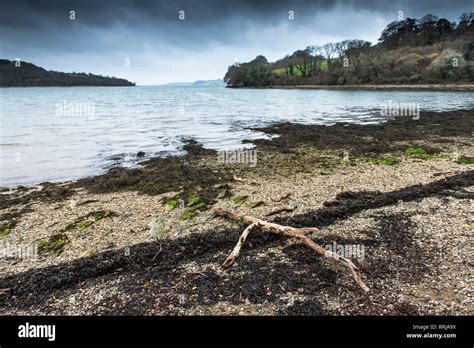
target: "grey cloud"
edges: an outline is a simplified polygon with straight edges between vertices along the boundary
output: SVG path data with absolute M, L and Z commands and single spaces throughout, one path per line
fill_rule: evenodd
M 47 68 L 60 70 L 71 69 L 119 75 L 150 83 L 149 71 L 153 71 L 159 82 L 159 76 L 169 75 L 166 66 L 176 66 L 176 61 L 188 62 L 175 74 L 177 81 L 193 75 L 197 65 L 191 65 L 193 55 L 206 62 L 206 66 L 217 65 L 212 76 L 198 76 L 202 78 L 221 77 L 227 67 L 221 63 L 226 60 L 230 64 L 236 55 L 245 60 L 263 52 L 271 58 L 278 58 L 277 55 L 326 40 L 353 38 L 376 40 L 384 26 L 396 18 L 398 10 L 402 10 L 406 16 L 419 17 L 427 13 L 432 13 L 454 20 L 463 12 L 470 11 L 470 0 L 335 0 L 262 0 L 258 1 L 244 0 L 154 0 L 68 0 L 17 0 L 13 1 L 1 0 L 0 23 L 1 55 L 6 58 L 23 57 L 35 63 L 46 62 Z M 133 69 L 123 71 L 119 64 L 124 57 L 131 57 L 136 64 Z M 178 10 L 185 10 L 186 21 L 178 21 Z M 288 22 L 288 10 L 295 11 L 295 21 Z M 76 10 L 76 21 L 69 20 L 69 10 Z

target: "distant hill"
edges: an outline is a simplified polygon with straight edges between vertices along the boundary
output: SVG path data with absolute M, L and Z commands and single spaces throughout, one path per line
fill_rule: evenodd
M 229 67 L 224 79 L 229 87 L 249 87 L 315 85 L 397 84 L 425 84 L 470 83 L 474 82 L 474 12 L 462 14 L 457 23 L 429 14 L 420 19 L 408 18 L 388 24 L 382 33 L 376 45 L 364 40 L 349 40 L 321 45 L 313 45 L 297 51 L 275 62 L 268 62 L 266 58 L 260 55 L 248 63 L 236 64 Z
M 196 81 L 191 85 L 196 86 L 224 86 L 226 85 L 224 81 L 221 79 L 216 79 L 214 80 L 198 80 Z
M 48 71 L 31 63 L 21 61 L 19 66 L 16 66 L 16 61 L 12 61 L 4 59 L 0 59 L 0 87 L 26 87 L 49 86 L 135 86 L 135 83 L 129 81 L 124 79 L 84 73 L 68 73 L 52 71 Z
M 178 87 L 187 87 L 191 86 L 198 87 L 207 87 L 222 86 L 222 87 L 226 86 L 225 82 L 221 79 L 216 79 L 214 80 L 198 80 L 194 82 L 173 82 L 161 85 L 163 86 Z
M 161 84 L 160 86 L 177 87 L 187 87 L 192 86 L 193 83 L 191 82 L 169 82 L 171 83 Z

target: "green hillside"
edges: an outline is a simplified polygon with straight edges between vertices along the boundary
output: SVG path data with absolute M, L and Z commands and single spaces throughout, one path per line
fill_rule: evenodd
M 321 85 L 330 84 L 334 85 L 355 84 L 419 84 L 464 83 L 474 82 L 474 13 L 466 13 L 461 15 L 457 23 L 429 14 L 420 19 L 407 19 L 388 24 L 375 45 L 363 40 L 345 40 L 340 42 L 309 46 L 275 62 L 268 62 L 264 56 L 258 56 L 250 62 L 229 67 L 224 79 L 229 87 L 254 87 L 296 85 Z

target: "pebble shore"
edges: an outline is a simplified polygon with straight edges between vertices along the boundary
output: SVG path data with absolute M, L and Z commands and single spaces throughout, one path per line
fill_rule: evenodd
M 257 166 L 219 163 L 217 154 L 192 141 L 186 145 L 187 155 L 163 159 L 151 159 L 134 169 L 119 168 L 99 176 L 61 184 L 48 184 L 2 191 L 0 200 L 1 246 L 10 248 L 35 247 L 39 254 L 37 258 L 1 257 L 0 262 L 0 313 L 19 315 L 441 315 L 474 315 L 474 309 L 474 165 L 467 160 L 474 157 L 474 110 L 423 114 L 419 121 L 400 117 L 381 125 L 337 125 L 333 127 L 281 124 L 258 130 L 279 136 L 271 140 L 256 140 Z M 366 295 L 355 283 L 346 269 L 315 254 L 296 241 L 255 231 L 249 238 L 235 264 L 229 270 L 221 267 L 245 227 L 214 216 L 214 208 L 223 208 L 277 223 L 297 227 L 318 227 L 322 231 L 310 237 L 321 246 L 356 246 L 364 253 L 355 260 L 370 291 Z M 295 210 L 266 217 L 271 210 L 284 206 Z M 150 235 L 150 224 L 158 224 L 159 235 Z

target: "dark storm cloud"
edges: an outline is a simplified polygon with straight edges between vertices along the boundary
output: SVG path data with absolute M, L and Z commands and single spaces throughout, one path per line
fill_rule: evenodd
M 290 8 L 315 8 L 323 9 L 331 6 L 335 3 L 327 0 L 319 1 L 295 1 L 291 2 L 279 0 L 269 1 L 255 1 L 243 0 L 225 1 L 221 0 L 183 1 L 160 1 L 144 0 L 140 1 L 126 0 L 118 0 L 92 1 L 84 0 L 62 1 L 55 0 L 37 1 L 20 1 L 9 2 L 0 15 L 2 25 L 16 27 L 23 26 L 36 26 L 34 22 L 23 20 L 19 17 L 25 14 L 30 17 L 37 16 L 37 20 L 59 22 L 64 22 L 64 16 L 70 9 L 74 9 L 80 13 L 86 23 L 90 25 L 102 26 L 123 20 L 127 21 L 137 16 L 146 21 L 153 20 L 159 23 L 176 21 L 178 11 L 182 9 L 188 12 L 187 20 L 199 24 L 218 21 L 222 22 L 236 16 L 258 19 L 269 18 L 279 12 L 283 13 Z
M 46 31 L 46 33 L 56 30 L 62 31 L 66 34 L 70 29 L 69 10 L 76 11 L 76 25 L 99 29 L 120 26 L 133 30 L 138 30 L 144 27 L 157 30 L 168 29 L 169 40 L 184 33 L 190 34 L 190 29 L 200 32 L 207 28 L 211 29 L 210 38 L 219 38 L 238 33 L 241 28 L 232 26 L 237 23 L 245 24 L 250 22 L 257 25 L 273 24 L 286 18 L 289 10 L 293 10 L 297 19 L 294 26 L 303 25 L 318 12 L 324 12 L 337 6 L 355 11 L 368 10 L 384 13 L 392 13 L 395 20 L 395 9 L 404 10 L 407 16 L 420 16 L 429 12 L 450 17 L 458 16 L 460 11 L 469 8 L 470 0 L 427 0 L 423 1 L 406 0 L 402 1 L 386 0 L 277 0 L 229 0 L 182 0 L 178 1 L 160 0 L 94 0 L 73 0 L 69 1 L 59 0 L 21 0 L 7 1 L 3 0 L 0 15 L 0 28 L 17 30 L 34 35 L 36 31 Z M 179 10 L 184 10 L 187 19 L 183 22 L 177 20 Z M 183 35 L 181 39 L 186 39 L 187 35 Z M 168 39 L 166 35 L 162 39 Z
M 273 1 L 262 1 L 236 0 L 232 1 L 216 0 L 158 1 L 144 0 L 140 1 L 122 0 L 88 1 L 84 0 L 64 1 L 55 0 L 33 1 L 19 1 L 5 3 L 0 14 L 0 29 L 9 30 L 13 37 L 28 34 L 22 38 L 28 40 L 33 44 L 38 41 L 34 38 L 44 34 L 73 36 L 78 28 L 93 30 L 101 30 L 111 28 L 121 28 L 136 33 L 140 38 L 142 32 L 149 36 L 156 33 L 162 41 L 180 40 L 180 44 L 202 45 L 202 40 L 224 40 L 229 41 L 237 38 L 246 25 L 271 25 L 286 18 L 289 10 L 293 10 L 300 19 L 307 18 L 310 13 L 317 10 L 324 10 L 334 6 L 334 2 L 326 0 L 318 1 L 301 1 L 291 2 L 279 0 Z M 181 9 L 185 11 L 185 21 L 178 21 L 178 13 Z M 75 10 L 76 18 L 74 22 L 70 21 L 69 14 L 70 10 Z M 303 20 L 294 21 L 296 26 L 304 24 Z
M 181 45 L 201 46 L 210 41 L 224 41 L 228 43 L 240 39 L 243 29 L 249 25 L 257 26 L 274 25 L 286 19 L 290 10 L 294 11 L 296 20 L 291 24 L 296 27 L 306 25 L 316 14 L 324 12 L 336 7 L 354 12 L 365 10 L 392 14 L 392 19 L 396 19 L 396 10 L 403 10 L 407 16 L 420 16 L 429 12 L 440 12 L 439 14 L 451 17 L 459 15 L 460 8 L 467 8 L 468 1 L 455 1 L 435 0 L 425 1 L 361 0 L 357 1 L 341 0 L 337 1 L 323 0 L 252 0 L 182 0 L 178 1 L 160 0 L 95 0 L 74 0 L 70 1 L 58 0 L 18 0 L 7 2 L 3 1 L 0 14 L 0 30 L 6 34 L 5 44 L 19 42 L 35 47 L 41 45 L 45 49 L 53 49 L 56 44 L 66 49 L 65 41 L 75 41 L 75 48 L 80 49 L 84 40 L 90 45 L 95 40 L 86 34 L 90 32 L 119 28 L 125 32 L 133 32 L 137 40 L 156 34 L 161 42 L 177 42 Z M 181 9 L 185 11 L 185 21 L 178 21 L 178 13 Z M 75 11 L 76 21 L 71 21 L 68 15 L 71 10 Z M 98 40 L 107 50 L 109 45 Z M 340 27 L 350 26 L 350 21 Z
M 263 52 L 273 59 L 309 44 L 323 44 L 317 40 L 323 41 L 353 38 L 376 40 L 384 26 L 397 18 L 397 11 L 402 10 L 407 17 L 421 17 L 428 12 L 454 20 L 463 12 L 471 11 L 470 1 L 466 0 L 295 0 L 291 1 L 281 0 L 256 1 L 246 0 L 100 0 L 40 0 L 1 0 L 0 23 L 0 55 L 7 58 L 20 57 L 36 62 L 47 62 L 48 67 L 59 69 L 85 69 L 89 71 L 108 71 L 119 74 L 132 74 L 138 80 L 147 74 L 138 72 L 140 67 L 145 71 L 150 71 L 150 66 L 161 71 L 160 76 L 165 76 L 165 64 L 170 75 L 183 68 L 173 67 L 177 61 L 186 62 L 192 69 L 193 61 L 199 60 L 202 70 L 208 64 L 220 65 L 219 75 L 225 70 L 226 66 L 237 55 L 244 60 Z M 119 62 L 124 57 L 132 57 L 136 64 L 133 71 L 122 71 L 108 67 L 108 61 Z M 185 10 L 185 21 L 180 21 L 177 15 L 180 10 Z M 295 21 L 288 22 L 289 10 L 295 11 Z M 76 19 L 72 21 L 68 17 L 71 10 L 75 11 Z
M 182 8 L 188 12 L 188 20 L 198 24 L 203 24 L 213 21 L 225 21 L 233 17 L 247 17 L 255 19 L 270 20 L 280 14 L 284 15 L 289 9 L 300 11 L 299 15 L 304 16 L 315 10 L 323 11 L 339 4 L 356 10 L 360 9 L 385 10 L 395 8 L 408 10 L 412 9 L 418 13 L 455 11 L 459 9 L 468 9 L 472 3 L 470 0 L 456 0 L 452 1 L 440 0 L 341 0 L 212 0 L 183 0 L 179 1 L 159 0 L 72 0 L 68 1 L 60 0 L 21 0 L 7 1 L 3 0 L 0 15 L 1 25 L 13 27 L 36 27 L 39 22 L 55 22 L 59 24 L 67 20 L 65 13 L 72 9 L 78 11 L 86 24 L 91 25 L 102 26 L 129 19 L 136 15 L 146 20 L 167 21 L 174 21 L 177 17 L 176 13 Z

